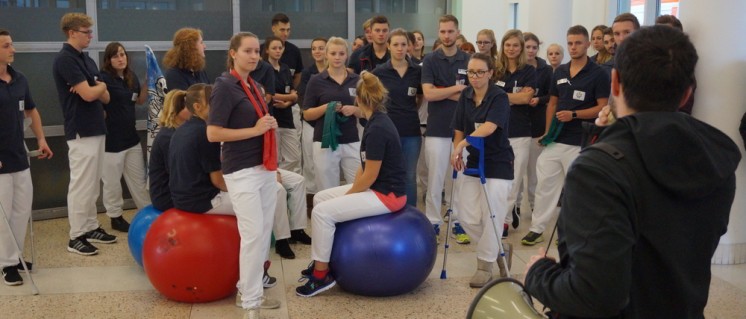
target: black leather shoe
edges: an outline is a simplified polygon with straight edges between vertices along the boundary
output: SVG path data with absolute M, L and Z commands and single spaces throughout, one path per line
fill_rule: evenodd
M 111 225 L 112 229 L 122 232 L 128 232 L 130 225 L 122 216 L 120 216 L 115 218 L 111 218 Z
M 299 242 L 306 245 L 311 245 L 312 241 L 311 237 L 308 236 L 303 229 L 299 229 L 297 230 L 292 230 L 291 233 L 291 238 L 289 238 L 293 241 Z
M 281 240 L 277 240 L 275 243 L 275 247 L 277 255 L 278 253 L 282 258 L 289 259 L 295 259 L 295 255 L 291 248 L 290 247 L 288 239 L 283 239 Z

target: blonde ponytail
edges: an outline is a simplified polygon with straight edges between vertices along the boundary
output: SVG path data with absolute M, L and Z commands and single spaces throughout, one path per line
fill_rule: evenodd
M 356 89 L 358 100 L 364 105 L 361 105 L 368 108 L 373 111 L 386 112 L 386 109 L 384 104 L 388 95 L 388 90 L 383 85 L 378 77 L 371 72 L 363 71 L 360 76 Z

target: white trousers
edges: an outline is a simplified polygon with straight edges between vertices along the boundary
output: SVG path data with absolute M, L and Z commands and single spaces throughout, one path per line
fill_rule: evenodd
M 301 118 L 300 106 L 296 103 L 291 108 L 293 117 L 293 121 L 294 127 L 296 131 L 296 135 L 299 141 L 302 135 L 302 130 L 303 130 Z M 299 173 L 301 172 L 296 172 Z
M 278 240 L 290 238 L 291 234 L 291 230 L 305 229 L 307 226 L 307 208 L 305 184 L 303 176 L 286 170 L 279 169 L 281 177 L 281 183 L 276 183 L 277 187 L 277 203 L 275 211 L 275 216 L 273 228 L 275 239 Z
M 230 215 L 235 216 L 235 211 L 229 193 L 221 191 L 211 200 L 212 209 L 204 213 L 206 214 L 223 215 Z
M 417 184 L 418 188 L 422 190 L 422 192 L 426 194 L 427 188 L 427 178 L 428 170 L 426 160 L 426 155 L 424 151 L 424 146 L 426 138 L 422 137 L 421 149 L 419 154 L 417 168 Z M 418 200 L 419 202 L 419 197 Z
M 25 170 L 13 173 L 0 174 L 0 203 L 3 212 L 8 221 L 7 227 L 4 222 L 0 221 L 0 268 L 10 266 L 17 265 L 21 256 L 19 249 L 15 244 L 11 235 L 11 231 L 21 250 L 23 250 L 27 229 L 27 224 L 31 215 L 33 196 L 33 189 L 30 168 Z
M 267 170 L 261 165 L 250 168 L 244 169 L 223 176 L 225 180 L 234 209 L 237 220 L 240 237 L 239 268 L 240 275 L 237 286 L 242 295 L 242 307 L 246 309 L 259 307 L 262 301 L 263 291 L 263 266 L 269 252 L 271 233 L 277 199 L 276 172 Z
M 117 153 L 109 152 L 104 152 L 104 156 L 103 169 L 101 177 L 103 184 L 103 202 L 107 215 L 111 218 L 120 217 L 123 212 L 122 207 L 123 203 L 121 181 L 123 175 L 133 200 L 139 210 L 151 204 L 150 196 L 146 188 L 146 180 L 147 178 L 142 148 L 140 143 L 126 150 Z
M 311 125 L 304 121 L 302 123 L 301 145 L 302 155 L 302 174 L 305 179 L 306 191 L 311 194 L 315 194 L 317 190 L 315 178 L 314 151 L 313 133 L 315 129 Z
M 302 153 L 300 141 L 300 135 L 298 135 L 298 130 L 287 128 L 279 128 L 276 130 L 277 134 L 277 140 L 278 154 L 279 168 L 296 173 L 301 173 L 301 163 Z
M 523 180 L 527 170 L 528 160 L 530 149 L 531 137 L 520 137 L 518 138 L 509 138 L 509 141 L 514 153 L 514 177 L 512 186 L 507 201 L 505 223 L 510 224 L 512 221 L 512 210 L 514 205 L 520 207 L 521 203 L 516 200 L 522 191 Z
M 532 138 L 529 150 L 529 154 L 527 172 L 526 176 L 528 185 L 527 184 L 528 199 L 532 212 L 535 205 L 535 196 L 536 188 L 538 180 L 536 167 L 538 158 L 544 148 L 539 143 L 540 138 Z M 518 200 L 520 203 L 520 195 Z
M 101 178 L 104 158 L 105 135 L 89 137 L 78 137 L 67 141 L 70 172 L 70 179 L 67 196 L 68 214 L 70 226 L 70 239 L 74 239 L 100 226 L 96 218 L 97 212 L 96 202 L 99 196 Z
M 426 205 L 426 215 L 432 224 L 441 224 L 442 220 L 441 211 L 443 190 L 445 189 L 446 197 L 450 200 L 452 188 L 452 178 L 451 173 L 453 169 L 450 163 L 450 156 L 452 148 L 452 142 L 451 138 L 434 137 L 430 136 L 425 138 L 424 148 L 425 154 L 425 160 L 428 171 L 427 176 L 427 190 L 425 203 Z M 453 203 L 446 203 L 449 205 Z
M 495 231 L 495 225 L 502 231 L 502 222 L 507 211 L 507 198 L 513 183 L 509 180 L 490 178 L 486 179 L 486 188 L 487 196 L 479 178 L 465 175 L 460 175 L 457 181 L 459 185 L 457 195 L 460 199 L 457 203 L 456 215 L 459 219 L 461 225 L 472 240 L 477 243 L 476 251 L 478 259 L 489 262 L 497 261 L 498 251 L 498 243 Z M 493 223 L 489 208 L 495 214 Z
M 329 262 L 333 245 L 336 223 L 367 217 L 385 214 L 390 212 L 388 208 L 382 203 L 372 190 L 369 189 L 363 192 L 344 195 L 353 186 L 350 184 L 324 190 L 318 193 L 314 197 L 314 207 L 312 213 L 312 259 L 316 261 L 325 262 Z
M 348 143 L 339 145 L 336 151 L 332 151 L 331 148 L 321 148 L 321 142 L 313 142 L 314 152 L 316 187 L 317 192 L 340 185 L 340 165 L 345 181 L 349 184 L 353 183 L 357 169 L 361 166 L 360 157 L 360 142 Z
M 547 224 L 551 219 L 557 210 L 557 204 L 563 188 L 565 178 L 568 170 L 572 162 L 578 157 L 580 150 L 580 146 L 569 145 L 560 143 L 552 143 L 544 148 L 537 160 L 537 176 L 538 180 L 536 192 L 536 199 L 535 208 L 532 214 L 532 224 L 529 230 L 536 233 L 543 233 Z

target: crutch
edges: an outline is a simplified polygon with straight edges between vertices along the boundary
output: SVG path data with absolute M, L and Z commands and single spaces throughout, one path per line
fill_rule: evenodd
M 29 222 L 29 227 L 31 246 L 31 264 L 33 265 L 35 262 L 35 250 L 34 241 L 33 218 L 33 214 L 30 215 Z M 29 165 L 30 163 L 30 158 L 41 155 L 41 150 L 29 151 L 27 146 L 25 142 L 24 143 L 29 159 Z M 24 119 L 24 129 L 27 129 L 30 124 L 30 118 L 28 121 L 28 126 L 26 123 L 26 119 Z M 23 259 L 22 253 L 20 258 Z M 29 272 L 34 270 L 30 269 Z
M 23 257 L 23 252 L 20 247 L 16 239 L 6 214 L 3 207 L 0 202 L 0 215 L 2 215 L 5 223 L 9 231 L 9 234 L 18 251 L 20 257 L 20 261 L 22 265 L 28 276 L 29 280 L 31 284 L 32 290 L 33 295 L 38 295 L 39 291 L 33 280 L 32 276 L 29 270 Z
M 457 172 L 454 168 L 452 175 L 453 180 L 450 198 L 449 207 L 447 210 L 446 214 L 448 217 L 448 223 L 444 248 L 444 256 L 442 269 L 440 279 L 447 279 L 446 268 L 447 257 L 449 246 L 449 237 L 448 233 L 451 229 L 451 224 L 454 217 L 452 209 L 453 203 L 453 197 L 455 185 L 456 185 Z
M 510 269 L 503 245 L 502 246 L 501 234 L 495 220 L 495 215 L 490 204 L 488 192 L 486 186 L 486 179 L 484 169 L 484 137 L 479 137 L 467 136 L 466 139 L 468 143 L 479 151 L 478 168 L 467 168 L 464 170 L 464 174 L 475 174 L 479 176 L 484 193 L 488 209 L 488 213 L 495 231 L 499 252 L 498 258 L 502 258 L 506 271 L 508 277 L 510 277 Z

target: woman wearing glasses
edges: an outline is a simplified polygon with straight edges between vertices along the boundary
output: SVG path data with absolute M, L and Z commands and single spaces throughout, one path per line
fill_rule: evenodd
M 497 58 L 497 54 L 496 39 L 493 31 L 489 29 L 481 29 L 477 35 L 477 39 L 476 43 L 478 52 L 486 54 L 495 59 Z
M 515 204 L 517 195 L 522 181 L 522 177 L 526 174 L 531 141 L 531 132 L 530 101 L 534 96 L 536 84 L 536 72 L 534 67 L 527 63 L 523 33 L 519 30 L 514 29 L 506 32 L 501 41 L 501 49 L 496 67 L 496 85 L 502 88 L 508 95 L 510 106 L 510 119 L 508 135 L 515 157 L 514 167 L 515 173 L 514 184 L 507 201 L 508 209 L 512 209 Z M 507 237 L 508 225 L 513 221 L 512 213 L 507 215 L 503 229 L 502 237 Z
M 465 136 L 484 137 L 484 172 L 487 179 L 483 191 L 479 176 L 464 175 L 461 179 L 456 210 L 462 226 L 477 245 L 477 269 L 469 283 L 472 288 L 482 287 L 492 279 L 492 270 L 498 255 L 498 244 L 493 223 L 503 220 L 507 211 L 507 198 L 512 184 L 513 174 L 513 154 L 507 135 L 510 108 L 508 95 L 494 83 L 495 67 L 492 57 L 483 53 L 475 53 L 468 63 L 467 73 L 470 85 L 462 93 L 450 127 L 454 129 L 454 149 L 451 160 L 454 169 L 461 171 L 465 168 L 478 168 L 479 151 L 466 142 Z M 504 263 L 498 261 L 501 277 L 505 277 L 507 273 Z M 465 147 L 468 151 L 467 163 L 464 163 L 462 154 Z M 488 206 L 495 215 L 495 221 L 489 219 Z

